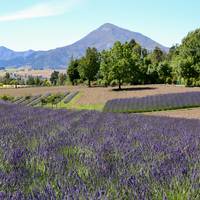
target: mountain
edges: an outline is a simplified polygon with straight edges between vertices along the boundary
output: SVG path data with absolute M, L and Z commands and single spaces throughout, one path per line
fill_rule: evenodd
M 0 47 L 0 59 L 3 60 L 9 60 L 14 59 L 20 57 L 26 58 L 27 57 L 35 51 L 31 50 L 22 52 L 16 52 L 5 47 L 1 46 Z
M 80 40 L 71 45 L 46 51 L 35 51 L 31 50 L 23 52 L 16 52 L 5 47 L 0 47 L 0 67 L 15 67 L 30 66 L 34 69 L 38 69 L 49 68 L 53 69 L 66 68 L 67 64 L 70 60 L 72 56 L 75 58 L 79 58 L 85 54 L 85 50 L 89 47 L 96 47 L 100 51 L 111 48 L 116 41 L 119 41 L 123 43 L 132 39 L 134 39 L 143 47 L 151 51 L 156 47 L 158 47 L 167 52 L 170 49 L 156 42 L 148 37 L 143 35 L 140 33 L 130 31 L 119 27 L 112 24 L 106 23 L 90 33 L 86 36 Z

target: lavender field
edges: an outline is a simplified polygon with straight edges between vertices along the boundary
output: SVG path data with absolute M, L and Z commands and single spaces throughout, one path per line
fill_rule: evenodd
M 0 102 L 0 199 L 30 199 L 38 199 L 42 200 L 57 199 L 136 199 L 140 200 L 147 199 L 170 200 L 175 199 L 179 200 L 200 199 L 200 120 L 193 120 L 179 119 L 128 114 L 123 114 L 103 113 L 92 111 L 80 111 L 54 110 L 38 108 L 26 107 L 18 105 Z
M 131 112 L 129 113 L 148 112 L 152 111 L 169 110 L 185 108 L 200 107 L 200 92 L 186 92 L 184 93 L 173 93 L 147 96 L 139 98 L 116 99 L 111 100 L 107 102 L 104 108 L 105 113 L 106 112 L 117 112 L 126 113 Z

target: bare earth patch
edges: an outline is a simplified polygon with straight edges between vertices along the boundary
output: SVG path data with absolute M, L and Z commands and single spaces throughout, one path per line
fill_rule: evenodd
M 147 115 L 162 116 L 174 117 L 179 118 L 195 119 L 200 119 L 200 108 L 194 108 L 190 109 L 184 109 L 178 110 L 164 111 L 154 112 L 148 113 L 144 113 Z
M 101 104 L 105 104 L 108 100 L 120 98 L 142 97 L 150 95 L 162 94 L 171 93 L 180 93 L 185 92 L 200 91 L 200 88 L 187 88 L 183 86 L 163 85 L 146 85 L 142 86 L 135 86 L 123 87 L 127 89 L 121 91 L 117 91 L 117 88 L 112 88 L 110 87 L 106 88 L 98 87 L 88 88 L 84 86 L 71 86 L 49 87 L 37 87 L 31 88 L 9 89 L 0 89 L 0 95 L 5 95 L 3 94 L 15 96 L 33 95 L 49 93 L 54 93 L 70 91 L 80 91 L 81 93 L 80 98 L 76 102 L 77 105 Z M 200 108 L 195 108 L 193 109 L 189 109 L 170 111 L 163 111 L 159 112 L 145 113 L 148 115 L 160 115 L 165 116 L 176 117 L 195 118 L 200 119 Z

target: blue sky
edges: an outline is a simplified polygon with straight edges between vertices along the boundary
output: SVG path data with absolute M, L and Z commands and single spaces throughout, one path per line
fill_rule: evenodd
M 4 46 L 18 51 L 31 49 L 38 50 L 45 50 L 70 44 L 80 39 L 88 33 L 103 24 L 108 22 L 143 34 L 166 46 L 170 46 L 176 43 L 180 43 L 182 38 L 190 31 L 200 27 L 200 17 L 199 13 L 200 7 L 200 0 L 136 0 L 53 0 L 0 0 L 0 46 Z

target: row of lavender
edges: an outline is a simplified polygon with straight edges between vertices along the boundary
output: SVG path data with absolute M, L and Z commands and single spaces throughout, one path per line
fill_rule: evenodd
M 16 97 L 4 96 L 0 97 L 2 100 L 11 102 L 15 104 L 30 106 L 43 106 L 49 104 L 55 105 L 57 106 L 58 104 L 63 102 L 65 104 L 69 103 L 78 93 L 79 92 L 63 92 L 65 93 L 60 93 L 54 94 L 48 93 L 43 95 L 27 96 Z
M 200 107 L 200 92 L 188 92 L 186 93 L 179 93 L 165 94 L 149 96 L 144 97 L 140 98 L 119 99 L 116 99 L 108 101 L 105 106 L 104 109 L 105 112 L 142 112 L 153 111 L 166 110 L 183 108 L 196 107 Z
M 101 113 L 93 111 L 80 111 L 54 110 L 38 108 L 26 107 L 18 105 L 12 105 L 0 102 L 0 199 L 39 199 L 43 200 L 52 199 L 159 199 L 199 199 L 200 191 L 200 120 L 192 120 L 154 117 L 129 114 L 123 114 Z

